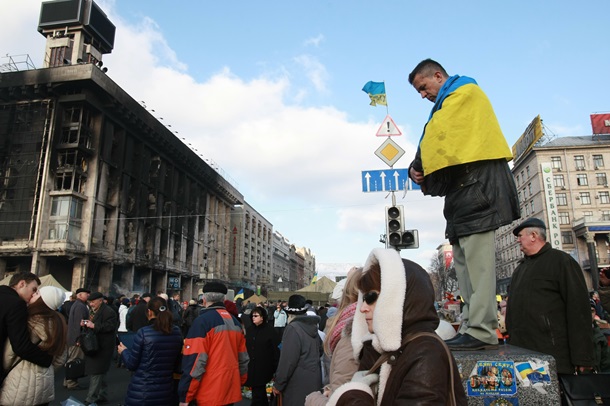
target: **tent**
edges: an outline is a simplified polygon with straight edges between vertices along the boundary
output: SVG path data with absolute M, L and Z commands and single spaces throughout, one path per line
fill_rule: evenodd
M 337 283 L 331 280 L 325 276 L 320 277 L 315 284 L 311 284 L 301 289 L 297 290 L 297 292 L 315 292 L 328 293 L 332 293 Z
M 39 277 L 41 281 L 41 287 L 46 286 L 54 286 L 59 288 L 65 291 L 68 291 L 50 274 L 42 276 Z M 12 276 L 13 275 L 7 275 L 0 281 L 0 285 L 8 285 Z
M 267 298 L 264 296 L 255 294 L 245 299 L 243 302 L 244 303 L 248 302 L 257 304 L 262 303 L 267 301 Z

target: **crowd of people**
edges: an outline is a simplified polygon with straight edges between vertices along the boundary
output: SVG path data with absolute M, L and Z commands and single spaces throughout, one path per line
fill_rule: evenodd
M 434 103 L 408 174 L 420 186 L 424 194 L 445 197 L 446 235 L 451 244 L 461 298 L 449 302 L 446 308 L 460 321 L 457 333 L 443 341 L 439 328 L 441 323 L 430 277 L 424 269 L 392 249 L 373 249 L 362 268 L 351 268 L 338 302 L 317 308 L 298 293 L 281 302 L 260 304 L 227 301 L 227 286 L 216 281 L 204 284 L 201 298 L 181 302 L 180 292 L 161 292 L 114 298 L 81 287 L 65 303 L 62 289 L 40 285 L 40 278 L 29 272 L 13 274 L 8 286 L 0 286 L 0 342 L 3 346 L 0 405 L 48 405 L 54 398 L 55 368 L 84 362 L 84 373 L 90 377 L 85 405 L 105 403 L 109 394 L 105 378 L 114 359 L 132 373 L 124 402 L 125 406 L 140 405 L 219 406 L 240 403 L 244 385 L 251 388 L 253 406 L 268 406 L 270 397 L 281 399 L 286 406 L 429 404 L 434 405 L 467 405 L 467 398 L 452 351 L 492 350 L 498 348 L 498 337 L 507 337 L 510 344 L 554 356 L 558 374 L 610 372 L 607 333 L 610 308 L 610 270 L 601 269 L 597 291 L 589 292 L 580 266 L 569 254 L 553 248 L 546 240 L 546 224 L 536 217 L 524 220 L 512 230 L 524 256 L 512 276 L 509 294 L 498 304 L 495 297 L 495 230 L 520 218 L 516 188 L 507 163 L 512 157 L 490 103 L 474 79 L 458 75 L 450 76 L 438 62 L 427 59 L 419 63 L 407 78 L 419 95 Z M 79 376 L 72 375 L 62 382 L 67 389 L 79 389 Z

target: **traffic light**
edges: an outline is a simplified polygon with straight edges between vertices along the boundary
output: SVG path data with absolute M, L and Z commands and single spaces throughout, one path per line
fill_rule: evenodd
M 419 247 L 418 234 L 418 230 L 405 230 L 403 210 L 404 212 L 403 206 L 386 206 L 386 239 L 388 248 L 392 247 L 398 250 L 403 249 L 413 249 Z

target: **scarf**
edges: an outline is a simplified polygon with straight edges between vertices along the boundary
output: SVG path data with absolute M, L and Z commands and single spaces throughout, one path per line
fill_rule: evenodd
M 347 324 L 353 320 L 356 311 L 357 303 L 355 302 L 346 307 L 340 314 L 334 317 L 339 317 L 338 321 L 335 325 L 331 333 L 329 344 L 331 352 L 333 352 L 341 337 L 342 332 L 345 328 Z
M 447 79 L 441 88 L 424 129 L 419 145 L 423 169 L 425 176 L 447 167 L 473 162 L 503 158 L 507 160 L 512 159 L 512 153 L 504 137 L 490 102 L 473 78 L 455 75 Z

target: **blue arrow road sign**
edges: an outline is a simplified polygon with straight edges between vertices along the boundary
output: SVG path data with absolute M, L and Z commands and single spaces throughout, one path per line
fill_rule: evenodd
M 362 191 L 366 193 L 369 192 L 384 192 L 404 190 L 418 190 L 421 188 L 408 177 L 408 169 L 388 169 L 386 170 L 376 170 L 362 171 Z

